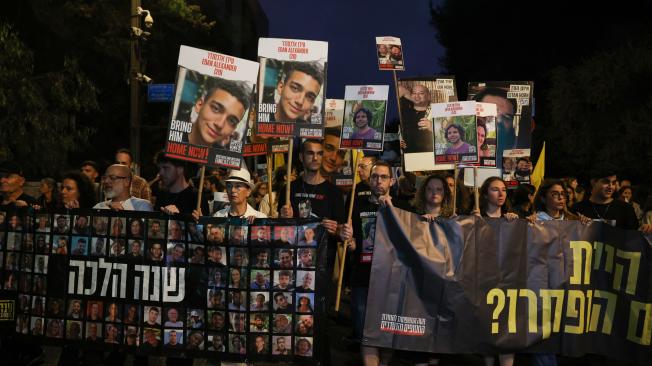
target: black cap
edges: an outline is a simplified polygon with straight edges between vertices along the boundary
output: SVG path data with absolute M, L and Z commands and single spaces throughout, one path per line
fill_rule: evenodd
M 22 177 L 23 176 L 23 172 L 19 165 L 11 161 L 6 161 L 1 163 L 0 164 L 0 174 L 10 175 L 11 174 L 16 174 Z

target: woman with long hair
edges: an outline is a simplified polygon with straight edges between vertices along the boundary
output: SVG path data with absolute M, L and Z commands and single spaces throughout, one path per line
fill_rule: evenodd
M 445 176 L 434 174 L 427 177 L 416 193 L 413 205 L 417 213 L 421 214 L 424 219 L 428 221 L 432 221 L 440 217 L 447 218 L 453 216 L 452 192 L 448 188 Z
M 509 201 L 507 199 L 507 190 L 505 182 L 500 177 L 489 177 L 483 184 L 480 189 L 479 212 L 476 209 L 474 213 L 482 217 L 495 218 L 504 217 L 509 220 L 517 219 L 518 215 L 510 211 Z
M 507 190 L 505 182 L 500 177 L 489 177 L 483 184 L 480 189 L 479 211 L 474 209 L 474 214 L 487 218 L 499 218 L 503 217 L 510 221 L 518 218 L 517 214 L 510 212 L 509 203 L 507 199 Z M 514 353 L 510 354 L 499 354 L 500 366 L 510 366 L 514 364 Z M 495 360 L 493 355 L 485 355 L 484 360 L 486 366 L 493 366 Z
M 61 190 L 62 200 L 61 208 L 66 208 L 70 209 L 75 208 L 92 208 L 95 204 L 95 196 L 92 184 L 88 178 L 84 174 L 74 171 L 66 174 L 63 178 Z
M 571 213 L 568 209 L 566 202 L 568 199 L 567 187 L 563 180 L 557 179 L 546 179 L 541 185 L 535 197 L 534 201 L 535 215 L 530 217 L 530 220 L 535 219 L 540 221 L 561 220 L 579 220 L 583 223 L 589 223 L 591 219 L 580 214 L 578 215 Z

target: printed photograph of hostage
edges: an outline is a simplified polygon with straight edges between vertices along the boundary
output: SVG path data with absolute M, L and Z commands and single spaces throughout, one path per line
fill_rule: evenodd
M 388 86 L 370 85 L 368 86 L 346 86 L 345 93 L 344 120 L 343 120 L 340 147 L 342 149 L 347 149 L 356 148 L 360 149 L 382 151 L 385 123 L 388 90 Z
M 435 163 L 458 163 L 462 164 L 478 162 L 477 131 L 476 107 L 475 102 L 457 102 L 453 103 L 440 103 L 432 105 L 433 111 L 433 128 L 435 151 Z
M 266 59 L 264 68 L 265 78 L 260 80 L 263 86 L 259 98 L 260 105 L 258 111 L 258 123 L 274 122 L 291 123 L 310 123 L 321 127 L 323 119 L 323 105 L 324 66 L 318 62 L 307 62 L 283 61 L 272 59 Z M 268 133 L 257 126 L 259 135 Z M 270 135 L 291 135 L 282 133 L 270 133 Z
M 245 132 L 247 111 L 251 105 L 253 86 L 245 81 L 236 81 L 210 77 L 191 70 L 180 67 L 179 73 L 186 73 L 183 80 L 182 95 L 179 107 L 173 120 L 191 122 L 192 127 L 189 132 L 184 133 L 182 142 L 200 146 L 206 146 L 218 149 L 230 150 L 229 146 L 232 141 L 240 142 Z

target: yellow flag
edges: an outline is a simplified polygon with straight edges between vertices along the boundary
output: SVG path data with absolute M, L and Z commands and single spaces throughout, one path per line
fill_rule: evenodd
M 274 156 L 274 168 L 277 168 L 281 166 L 285 166 L 285 154 L 281 153 L 275 153 Z
M 544 141 L 543 146 L 536 164 L 534 169 L 531 175 L 531 184 L 535 186 L 537 192 L 539 188 L 544 179 L 545 173 L 545 143 Z

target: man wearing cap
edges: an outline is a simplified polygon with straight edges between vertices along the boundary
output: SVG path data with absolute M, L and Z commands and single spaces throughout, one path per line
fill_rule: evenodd
M 36 200 L 32 197 L 24 193 L 23 188 L 25 181 L 22 171 L 18 165 L 12 162 L 5 161 L 7 162 L 0 164 L 0 193 L 2 193 L 2 200 L 0 203 L 0 209 L 5 210 L 12 207 L 24 207 L 35 204 Z
M 128 211 L 153 211 L 153 207 L 149 201 L 131 196 L 130 191 L 132 175 L 130 170 L 126 165 L 114 164 L 107 168 L 104 176 L 102 176 L 102 185 L 105 197 L 109 200 L 97 204 L 92 208 L 97 209 L 109 209 L 117 211 L 127 210 Z
M 257 218 L 267 218 L 266 215 L 256 210 L 248 204 L 247 200 L 254 186 L 251 180 L 249 171 L 244 166 L 239 170 L 232 170 L 225 181 L 229 203 L 222 209 L 216 212 L 213 217 L 233 217 L 246 218 L 250 220 Z M 201 215 L 201 211 L 193 210 L 193 217 L 198 220 Z

